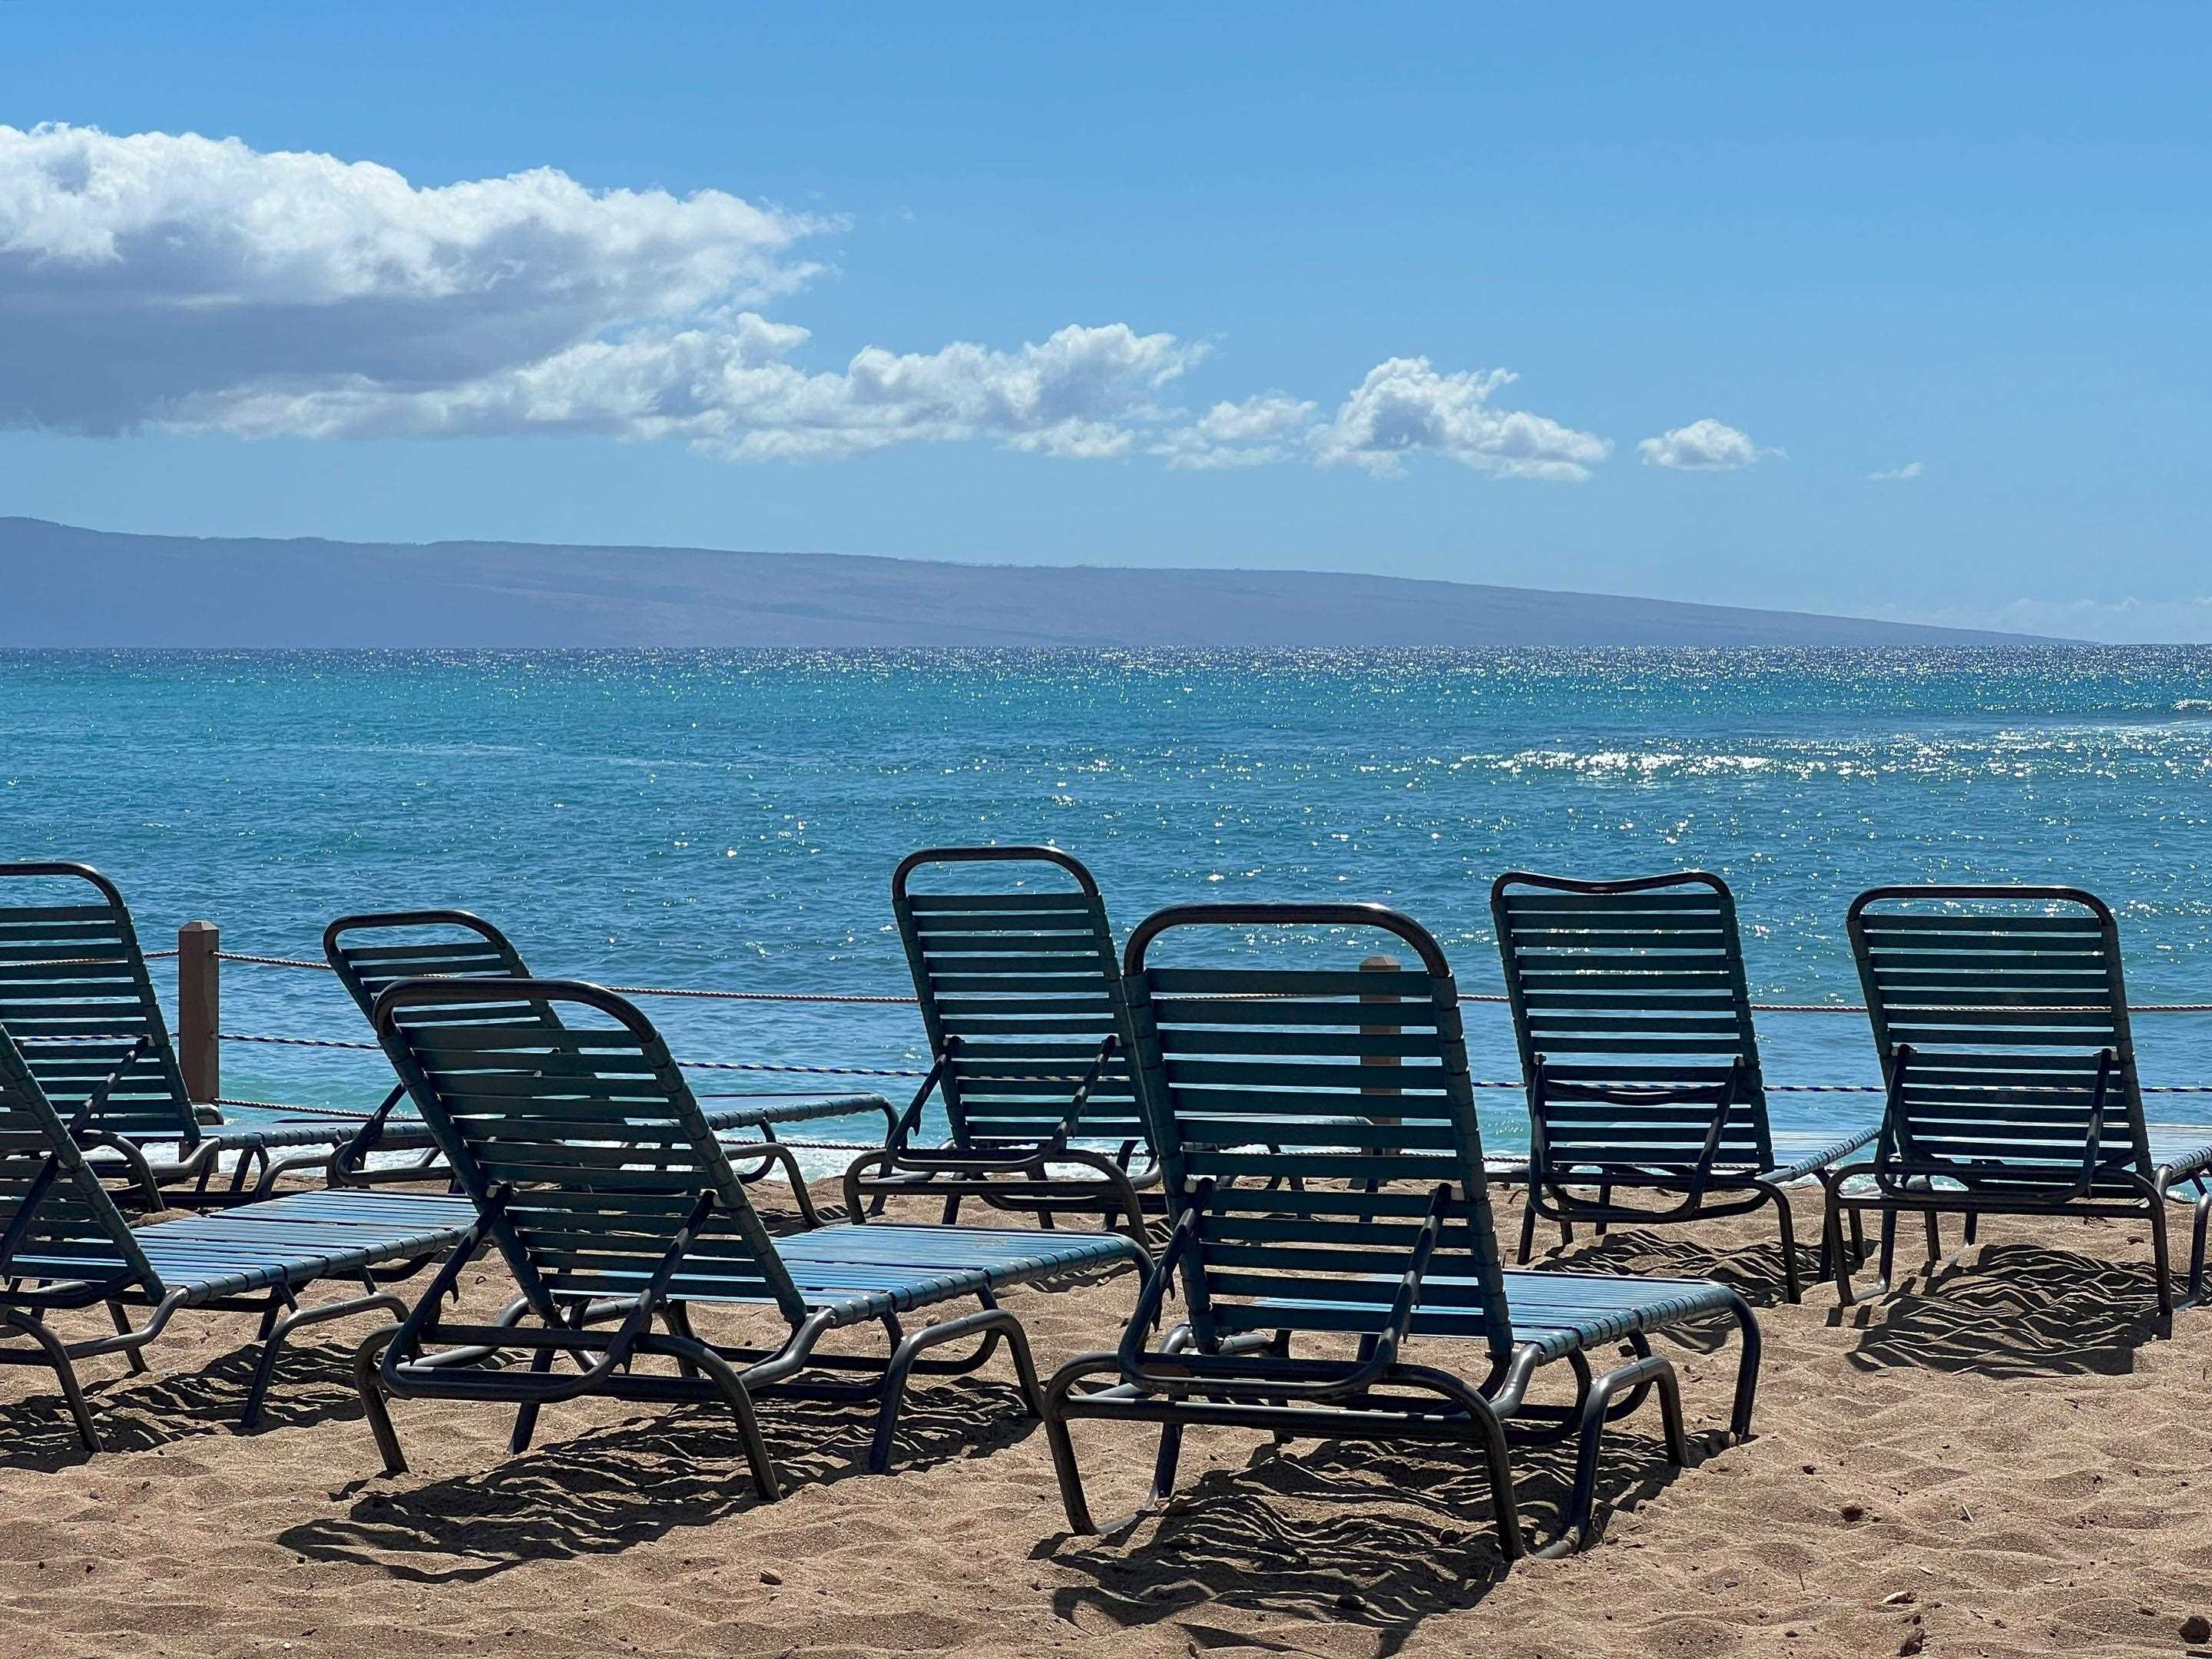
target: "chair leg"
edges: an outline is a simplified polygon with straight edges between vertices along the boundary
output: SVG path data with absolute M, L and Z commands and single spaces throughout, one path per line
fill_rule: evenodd
M 131 1326 L 126 1311 L 119 1303 L 110 1301 L 106 1304 L 115 1331 L 119 1335 L 128 1334 Z M 132 1346 L 125 1352 L 130 1370 L 134 1374 L 145 1374 L 149 1367 L 139 1347 Z
M 256 1340 L 266 1344 L 276 1328 L 279 1320 L 288 1309 L 296 1310 L 298 1304 L 295 1297 L 286 1286 L 279 1285 L 273 1288 L 261 1316 Z
M 1836 1219 L 1825 1174 L 1818 1177 L 1822 1184 L 1822 1214 L 1818 1259 L 1815 1266 L 1814 1279 L 1824 1280 L 1832 1278 L 1832 1255 L 1840 1243 L 1836 1235 Z
M 820 1225 L 820 1218 L 814 1205 L 801 1169 L 792 1149 L 772 1141 L 763 1144 L 763 1176 L 770 1165 L 781 1165 L 791 1187 L 804 1227 L 811 1230 Z
M 1740 1443 L 1752 1438 L 1753 1410 L 1763 1352 L 1763 1338 L 1754 1311 L 1744 1298 L 1732 1292 L 1730 1311 L 1737 1324 L 1740 1352 L 1737 1379 L 1732 1403 L 1730 1433 L 1733 1440 Z
M 741 1443 L 759 1498 L 764 1503 L 776 1502 L 782 1497 L 784 1490 L 762 1433 L 749 1389 L 736 1370 L 706 1344 L 701 1344 L 694 1358 L 715 1385 L 736 1421 Z
M 1778 1185 L 1762 1182 L 1757 1183 L 1758 1188 L 1776 1206 L 1784 1271 L 1785 1298 L 1790 1304 L 1797 1304 L 1802 1298 L 1792 1206 L 1784 1190 Z
M 82 1443 L 88 1452 L 96 1454 L 103 1449 L 67 1347 L 58 1337 L 38 1320 L 0 1311 L 0 1330 L 19 1331 L 31 1338 L 44 1352 L 48 1364 L 54 1372 Z
M 1899 1213 L 1895 1209 L 1885 1208 L 1882 1212 L 1880 1249 L 1879 1276 L 1881 1285 L 1886 1290 L 1894 1284 L 1894 1259 Z
M 2199 1197 L 2194 1208 L 2191 1257 L 2187 1293 L 2188 1304 L 2194 1307 L 2203 1302 L 2208 1234 L 2212 1231 L 2212 1193 Z
M 1854 1208 L 1850 1212 L 1855 1242 L 1853 1248 L 1847 1251 L 1843 1243 L 1844 1200 L 1839 1182 L 1824 1182 L 1826 1195 L 1823 1232 L 1827 1242 L 1829 1275 L 1835 1287 L 1840 1306 L 1848 1307 L 1855 1301 L 1850 1276 L 1856 1266 L 1863 1260 L 1863 1252 L 1858 1247 L 1859 1212 Z
M 518 1407 L 516 1419 L 510 1437 L 509 1455 L 519 1455 L 528 1448 L 532 1439 L 539 1414 L 540 1402 L 534 1399 L 526 1399 Z M 538 1348 L 532 1354 L 530 1368 L 533 1373 L 542 1374 L 550 1370 L 556 1356 L 554 1349 L 549 1346 Z M 588 1304 L 578 1303 L 566 1322 L 573 1328 L 581 1328 L 589 1314 Z
M 407 1472 L 407 1463 L 394 1430 L 379 1372 L 382 1352 L 398 1334 L 397 1326 L 372 1332 L 356 1348 L 353 1363 L 354 1380 L 387 1476 L 398 1476 Z
M 661 1310 L 664 1322 L 671 1334 L 691 1341 L 698 1340 L 692 1325 L 687 1304 L 680 1302 L 669 1302 Z M 679 1374 L 688 1378 L 699 1376 L 697 1363 L 687 1355 L 679 1354 L 678 1359 Z
M 2170 1252 L 2165 1205 L 2162 1196 L 2154 1195 L 2150 1205 L 2149 1218 L 2156 1294 L 2162 1337 L 2172 1337 L 2175 1310 L 2172 1290 Z
M 1071 1533 L 1084 1535 L 1095 1534 L 1098 1530 L 1087 1504 L 1068 1426 L 1066 1406 L 1075 1383 L 1085 1376 L 1118 1369 L 1111 1355 L 1093 1355 L 1068 1362 L 1055 1374 L 1047 1389 L 1043 1418 L 1058 1485 Z
M 1183 1437 L 1183 1425 L 1169 1422 L 1162 1424 L 1160 1438 L 1156 1455 L 1151 1498 L 1153 1504 L 1163 1504 L 1171 1498 Z
M 1940 1261 L 1943 1253 L 1939 1214 L 1932 1209 L 1923 1212 L 1927 1254 L 1926 1261 L 1931 1265 Z
M 323 1306 L 302 1310 L 288 1291 L 286 1297 L 292 1311 L 275 1322 L 264 1335 L 240 1418 L 240 1428 L 249 1431 L 256 1426 L 285 1340 L 295 1329 L 377 1310 L 387 1313 L 396 1323 L 406 1316 L 407 1305 L 395 1295 L 379 1293 L 351 1297 Z
M 908 1334 L 898 1343 L 885 1370 L 883 1393 L 868 1459 L 869 1472 L 881 1474 L 888 1470 L 893 1436 L 908 1378 L 917 1358 L 925 1350 L 981 1332 L 1003 1336 L 1009 1346 L 1023 1398 L 1033 1415 L 1042 1418 L 1046 1408 L 1024 1332 L 1013 1316 L 997 1307 L 987 1291 L 981 1297 L 985 1305 L 978 1311 Z
M 1594 1541 L 1593 1521 L 1598 1459 L 1609 1401 L 1624 1386 L 1655 1384 L 1660 1394 L 1664 1435 L 1669 1459 L 1678 1466 L 1687 1462 L 1678 1381 L 1670 1361 L 1652 1354 L 1634 1359 L 1595 1379 L 1583 1402 L 1575 1475 L 1562 1536 L 1534 1553 L 1540 1557 L 1554 1558 L 1577 1552 Z
M 1532 1183 L 1525 1201 L 1516 1265 L 1526 1266 L 1532 1257 L 1537 1218 L 1534 1187 Z

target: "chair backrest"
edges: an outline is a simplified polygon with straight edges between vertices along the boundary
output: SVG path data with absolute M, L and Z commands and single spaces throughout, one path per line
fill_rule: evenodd
M 1735 1077 L 1735 1098 L 1717 1151 L 1717 1161 L 1768 1169 L 1774 1164 L 1768 1110 L 1732 894 L 1720 878 L 1698 871 L 1599 883 L 1513 871 L 1492 883 L 1492 908 L 1522 1071 L 1533 1091 L 1540 1055 L 1545 1083 L 1569 1099 L 1577 1091 L 1659 1091 L 1722 1085 Z M 1695 1162 L 1703 1148 L 1712 1108 L 1624 1103 L 1617 1099 L 1549 1112 L 1547 1125 L 1554 1159 L 1603 1162 Z
M 1126 964 L 1142 1082 L 1173 1216 L 1197 1234 L 1183 1280 L 1194 1333 L 1204 1342 L 1245 1330 L 1304 1330 L 1370 1334 L 1380 1330 L 1437 1192 L 1445 1193 L 1447 1221 L 1428 1269 L 1414 1332 L 1484 1338 L 1503 1357 L 1512 1340 L 1454 981 L 1441 947 L 1416 921 L 1381 906 L 1359 904 L 1222 904 L 1170 907 L 1140 923 L 1127 945 Z M 1276 965 L 1294 956 L 1313 962 L 1315 929 L 1346 930 L 1413 951 L 1417 966 L 1389 969 Z
M 380 994 L 372 1016 L 380 1040 L 468 1194 L 477 1203 L 520 1286 L 541 1316 L 554 1316 L 558 1298 L 617 1297 L 641 1293 L 706 1194 L 714 1206 L 666 1290 L 670 1297 L 761 1297 L 796 1320 L 805 1308 L 770 1239 L 667 1048 L 648 1020 L 624 999 L 586 983 L 558 981 L 404 980 Z M 459 1024 L 446 1012 L 469 1006 L 523 1010 L 523 1018 Z M 410 1018 L 418 1007 L 439 1012 L 435 1023 Z
M 1097 885 L 1080 861 L 1054 848 L 1019 847 L 930 848 L 903 859 L 892 876 L 892 902 L 934 1061 L 943 1060 L 940 1089 L 957 1145 L 969 1152 L 1007 1152 L 1050 1140 L 1067 1116 L 1074 1093 L 1109 1035 L 1117 1047 L 1085 1099 L 1075 1136 L 1140 1145 L 1149 1139 L 1129 1058 L 1130 1027 L 1114 940 Z M 928 878 L 958 881 L 958 890 L 927 890 Z
M 144 1048 L 126 1068 L 89 1125 L 135 1141 L 173 1141 L 189 1149 L 202 1137 L 127 906 L 113 884 L 90 866 L 69 862 L 18 862 L 0 867 L 0 1018 L 54 1108 L 73 1115 L 143 1039 Z
M 155 1296 L 162 1287 L 126 1221 L 82 1157 L 82 1152 L 15 1042 L 0 1028 L 0 1286 L 10 1280 L 60 1280 L 117 1287 L 131 1283 Z M 0 1292 L 0 1299 L 38 1303 L 37 1292 Z
M 470 913 L 451 908 L 356 914 L 336 919 L 324 930 L 324 954 L 342 984 L 366 1017 L 373 1018 L 377 1000 L 390 985 L 411 978 L 524 979 L 530 972 L 516 948 L 496 927 Z M 535 1015 L 525 1004 L 506 1008 L 496 1004 L 467 1005 L 465 1018 L 483 1021 Z M 427 1005 L 415 1012 L 416 1018 L 430 1018 Z
M 2100 1163 L 2130 1164 L 2147 1176 L 2150 1166 L 2116 923 L 2108 908 L 2090 892 L 2068 887 L 1919 885 L 1879 887 L 1858 896 L 1848 911 L 1848 928 L 1891 1101 L 1879 1149 L 1885 1160 L 1905 1149 L 1942 1162 L 1996 1162 L 2033 1180 L 2078 1174 L 2082 1164 L 2100 1058 L 2109 1052 L 2117 1062 L 2100 1127 Z M 1900 1050 L 1910 1052 L 1897 1087 Z

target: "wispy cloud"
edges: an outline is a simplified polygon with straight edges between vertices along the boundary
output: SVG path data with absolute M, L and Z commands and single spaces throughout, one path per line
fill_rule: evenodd
M 1746 433 L 1712 418 L 1703 418 L 1652 438 L 1642 439 L 1637 446 L 1644 465 L 1668 469 L 1698 471 L 1733 471 L 1747 468 L 1768 457 L 1784 458 L 1784 452 L 1778 448 L 1760 448 Z
M 1266 465 L 1287 459 L 1304 447 L 1312 426 L 1316 404 L 1273 392 L 1234 403 L 1218 403 L 1193 423 L 1169 430 L 1150 450 L 1176 470 L 1206 470 Z
M 1279 391 L 1215 404 L 1194 419 L 1170 397 L 1208 347 L 1118 321 L 1069 326 L 1011 348 L 963 341 L 911 352 L 870 345 L 838 366 L 807 366 L 810 331 L 769 313 L 806 290 L 842 219 L 748 201 L 726 191 L 592 191 L 554 169 L 424 188 L 386 167 L 319 154 L 258 151 L 238 140 L 45 125 L 27 131 L 0 125 L 0 337 L 8 342 L 0 424 L 97 434 L 151 428 L 327 439 L 568 433 L 678 441 L 732 460 L 832 459 L 911 442 L 988 441 L 1012 450 L 1080 460 L 1146 452 L 1176 467 L 1222 468 L 1301 460 L 1389 475 L 1424 452 L 1503 477 L 1579 480 L 1610 451 L 1605 439 L 1493 401 L 1515 376 L 1504 369 L 1444 372 L 1419 356 L 1383 362 L 1326 418 L 1316 402 Z
M 2160 599 L 2143 599 L 2133 596 L 2117 600 L 2081 599 L 2057 600 L 2022 598 L 1986 606 L 1956 606 L 1926 611 L 1895 606 L 1877 607 L 1872 613 L 1887 619 L 1997 629 L 2109 643 L 2212 643 L 2212 594 Z
M 1872 472 L 1867 475 L 1868 482 L 1908 481 L 1920 477 L 1924 471 L 1924 464 L 1918 460 L 1912 460 L 1893 469 Z

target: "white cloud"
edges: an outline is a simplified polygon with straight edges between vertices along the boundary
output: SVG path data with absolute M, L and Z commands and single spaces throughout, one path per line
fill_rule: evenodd
M 1395 476 L 1407 454 L 1425 450 L 1500 476 L 1579 482 L 1610 453 L 1610 442 L 1542 416 L 1489 407 L 1489 399 L 1517 377 L 1505 369 L 1438 374 L 1425 357 L 1389 359 L 1376 366 L 1312 439 L 1316 457 L 1324 465 L 1351 464 L 1381 476 Z
M 1705 418 L 1639 441 L 1638 447 L 1644 465 L 1677 470 L 1712 471 L 1738 470 L 1751 466 L 1763 458 L 1784 454 L 1780 449 L 1760 449 L 1746 433 L 1711 418 Z
M 1166 460 L 1171 469 L 1200 470 L 1266 465 L 1287 459 L 1304 441 L 1311 428 L 1316 404 L 1272 392 L 1235 403 L 1219 402 L 1193 424 L 1170 430 L 1150 451 Z
M 1151 393 L 1201 355 L 1165 334 L 1139 336 L 1124 325 L 1064 328 L 1045 342 L 1006 352 L 958 343 L 924 355 L 864 349 L 840 372 L 807 373 L 785 359 L 809 338 L 805 329 L 738 313 L 692 327 L 643 329 L 616 342 L 586 341 L 534 362 L 452 386 L 410 390 L 349 384 L 231 397 L 208 422 L 248 435 L 364 436 L 483 434 L 557 430 L 638 439 L 684 438 L 705 453 L 741 460 L 836 459 L 905 442 L 991 436 L 1018 450 L 1076 459 L 1121 454 L 1134 435 L 1120 420 L 1160 418 Z
M 106 434 L 143 426 L 325 438 L 582 431 L 632 438 L 678 437 L 733 459 L 832 457 L 906 441 L 984 437 L 1038 453 L 1091 457 L 1123 453 L 1139 424 L 1165 420 L 1153 394 L 1203 356 L 1203 347 L 1115 325 L 1067 329 L 1009 352 L 961 343 L 922 354 L 866 348 L 837 373 L 809 373 L 788 361 L 810 338 L 806 330 L 749 308 L 800 289 L 819 268 L 791 252 L 837 222 L 757 205 L 723 192 L 592 191 L 551 169 L 437 188 L 416 188 L 391 169 L 315 155 L 256 152 L 239 141 L 45 125 L 27 132 L 0 126 L 0 331 L 10 366 L 0 386 L 0 423 Z
M 1923 462 L 1913 460 L 1896 468 L 1872 472 L 1867 475 L 1869 482 L 1909 481 L 1921 477 L 1924 471 Z
M 153 133 L 117 137 L 88 129 L 47 125 L 27 132 L 0 126 L 0 327 L 7 337 L 9 373 L 0 380 L 0 422 L 102 432 L 163 420 L 220 426 L 231 398 L 283 386 L 407 389 L 458 385 L 532 362 L 629 321 L 685 315 L 709 305 L 757 304 L 802 286 L 817 267 L 789 253 L 831 222 L 754 205 L 722 192 L 591 191 L 555 170 L 421 190 L 386 167 L 310 154 L 254 152 L 240 142 Z
M 239 140 L 45 125 L 0 131 L 0 425 L 108 434 L 144 428 L 322 439 L 568 433 L 687 442 L 706 453 L 741 460 L 837 459 L 907 442 L 979 440 L 1040 455 L 1094 459 L 1146 450 L 1176 468 L 1245 466 L 1304 459 L 1391 474 L 1424 449 L 1504 476 L 1579 479 L 1609 453 L 1607 441 L 1536 415 L 1492 407 L 1510 372 L 1437 373 L 1424 357 L 1386 361 L 1326 420 L 1312 402 L 1278 392 L 1216 404 L 1194 420 L 1162 400 L 1207 351 L 1205 345 L 1117 323 L 1071 326 L 1012 349 L 963 342 L 908 353 L 870 345 L 835 369 L 805 366 L 809 330 L 763 313 L 805 289 L 821 267 L 804 252 L 842 222 L 708 191 L 592 191 L 555 169 L 422 188 L 387 167 L 316 154 L 257 151 Z

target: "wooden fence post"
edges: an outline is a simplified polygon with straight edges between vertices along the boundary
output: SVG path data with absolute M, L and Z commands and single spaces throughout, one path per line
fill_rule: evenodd
M 178 930 L 177 978 L 179 1061 L 188 1098 L 197 1103 L 212 1103 L 221 1097 L 220 1029 L 220 932 L 216 923 L 193 920 Z
M 1364 958 L 1360 965 L 1362 971 L 1394 972 L 1402 966 L 1396 957 L 1387 954 L 1376 954 Z M 1401 1057 L 1395 1054 L 1367 1054 L 1361 1057 L 1362 1066 L 1395 1068 L 1401 1065 Z M 1397 1036 L 1402 1028 L 1396 1024 L 1362 1024 L 1362 1035 Z M 1379 1084 L 1362 1088 L 1363 1096 L 1397 1096 L 1402 1091 L 1395 1085 Z M 1395 994 L 1386 992 L 1361 995 L 1361 1003 L 1395 1004 L 1401 1000 Z M 1402 1121 L 1399 1115 L 1369 1114 L 1372 1122 L 1395 1126 Z

